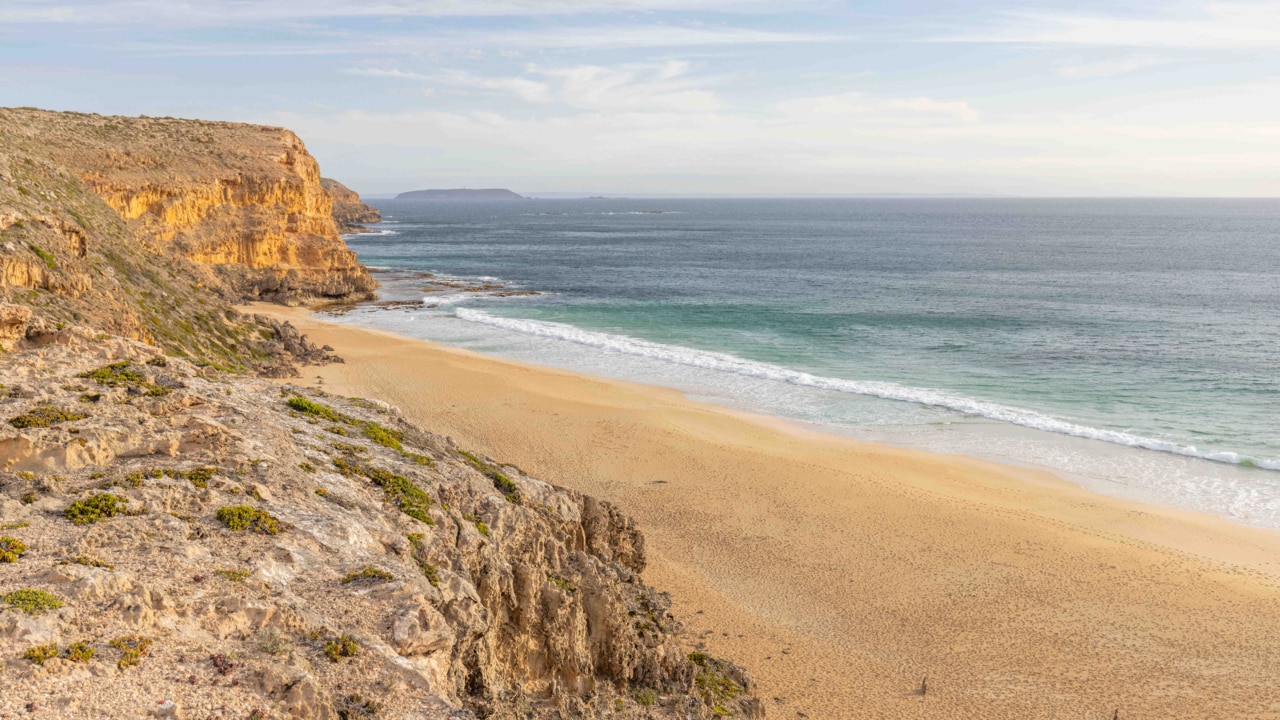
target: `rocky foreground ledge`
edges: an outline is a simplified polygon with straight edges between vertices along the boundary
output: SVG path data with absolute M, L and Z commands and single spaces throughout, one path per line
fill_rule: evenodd
M 41 347 L 15 347 L 0 369 L 0 716 L 248 718 L 647 718 L 762 717 L 746 674 L 730 664 L 683 650 L 667 597 L 643 584 L 644 544 L 632 521 L 604 502 L 546 483 L 407 424 L 393 407 L 224 373 L 163 355 L 156 347 L 71 326 L 45 338 Z

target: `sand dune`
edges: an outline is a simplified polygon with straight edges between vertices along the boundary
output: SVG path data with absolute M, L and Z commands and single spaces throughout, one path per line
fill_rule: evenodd
M 674 392 L 497 360 L 383 333 L 317 321 L 302 311 L 262 305 L 253 311 L 289 318 L 314 341 L 333 345 L 348 363 L 307 370 L 306 383 L 340 393 L 379 398 L 399 406 L 410 419 L 538 476 L 612 500 L 638 519 L 650 543 L 648 581 L 672 593 L 676 612 L 709 651 L 751 669 L 771 718 L 1112 718 L 1166 720 L 1173 718 L 1280 718 L 1280 533 L 1242 527 L 1215 518 L 1159 509 L 1089 494 L 1047 474 L 974 460 L 864 444 L 685 400 Z

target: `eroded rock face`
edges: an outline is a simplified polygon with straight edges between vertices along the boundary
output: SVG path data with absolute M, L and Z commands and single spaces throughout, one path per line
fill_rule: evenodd
M 366 224 L 382 222 L 379 210 L 364 203 L 356 192 L 336 180 L 329 178 L 321 178 L 321 184 L 330 194 L 333 200 L 333 216 L 341 233 L 367 232 Z
M 377 284 L 338 236 L 331 194 L 321 185 L 319 166 L 296 135 L 284 128 L 166 118 L 112 117 L 22 109 L 2 109 L 0 120 L 15 138 L 71 172 L 121 216 L 142 226 L 147 235 L 186 258 L 219 268 L 236 268 L 227 277 L 241 294 L 296 301 L 310 297 L 370 297 Z M 84 237 L 84 228 L 68 222 L 66 232 Z
M 644 542 L 631 520 L 605 503 L 524 475 L 519 469 L 459 451 L 451 441 L 405 424 L 392 407 L 217 373 L 173 358 L 159 365 L 154 347 L 72 332 L 6 356 L 0 379 L 9 394 L 0 401 L 0 528 L 28 548 L 16 562 L 0 564 L 0 593 L 27 588 L 51 593 L 64 607 L 29 616 L 0 601 L 0 715 L 49 697 L 66 697 L 65 711 L 120 718 L 144 715 L 137 699 L 168 700 L 187 717 L 206 717 L 225 707 L 234 716 L 321 718 L 381 717 L 396 718 L 534 717 L 710 718 L 717 707 L 743 717 L 759 716 L 746 676 L 734 667 L 685 651 L 667 597 L 643 584 Z M 96 652 L 84 664 L 62 657 L 36 665 L 20 657 L 29 646 L 57 643 L 62 651 L 80 641 Z M 85 503 L 104 492 L 116 497 L 112 509 L 83 524 Z M 150 641 L 137 665 L 116 666 L 141 640 Z M 47 422 L 10 424 L 19 416 L 46 418 Z M 95 680 L 78 687 L 64 683 L 81 675 Z

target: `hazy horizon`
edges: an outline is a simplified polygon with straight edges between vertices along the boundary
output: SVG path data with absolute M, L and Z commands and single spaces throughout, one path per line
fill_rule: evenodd
M 117 0 L 5 0 L 0 34 L 0 104 L 110 114 L 192 117 L 283 125 L 299 133 L 328 174 L 371 196 L 432 187 L 505 187 L 521 192 L 683 196 L 940 195 L 1035 197 L 1272 197 L 1280 195 L 1280 58 L 1280 2 L 1149 3 L 1116 9 L 1113 3 L 1043 0 L 963 8 L 927 0 L 894 5 L 808 0 L 780 5 L 754 1 L 674 0 L 406 0 L 374 3 Z

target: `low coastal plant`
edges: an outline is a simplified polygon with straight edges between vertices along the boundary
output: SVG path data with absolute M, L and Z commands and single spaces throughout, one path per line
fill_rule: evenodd
M 546 577 L 551 582 L 561 589 L 571 593 L 576 592 L 577 588 L 569 580 L 548 573 Z
M 358 694 L 346 695 L 338 704 L 337 713 L 340 720 L 359 720 L 376 717 L 381 710 L 381 706 L 376 702 L 365 698 Z
M 428 512 L 434 503 L 428 494 L 407 478 L 389 471 L 342 457 L 333 459 L 334 466 L 346 476 L 363 476 L 383 489 L 385 501 L 397 506 L 403 513 L 429 525 L 436 524 Z
M 727 703 L 742 694 L 743 690 L 741 686 L 728 676 L 722 663 L 700 652 L 693 652 L 688 655 L 688 660 L 697 667 L 695 675 L 695 686 L 701 694 L 704 701 L 711 709 L 714 714 L 729 715 L 733 713 L 725 707 Z
M 65 422 L 69 422 L 84 419 L 86 415 L 69 411 L 50 405 L 42 405 L 28 412 L 9 419 L 9 424 L 18 429 L 45 428 Z
M 103 568 L 109 570 L 114 570 L 114 566 L 100 560 L 86 556 L 79 556 L 73 559 L 60 561 L 57 564 L 64 565 L 75 564 L 90 567 Z
M 237 569 L 215 569 L 213 572 L 233 582 L 242 582 L 253 574 L 248 571 Z
M 347 635 L 342 635 L 336 639 L 326 641 L 324 648 L 324 652 L 330 661 L 337 663 L 343 658 L 355 657 L 359 652 L 359 647 L 355 640 Z
M 58 654 L 58 648 L 56 643 L 29 647 L 23 654 L 24 659 L 28 660 L 34 664 L 41 665 L 47 660 L 56 658 Z
M 463 519 L 472 522 L 480 533 L 485 537 L 490 537 L 490 531 L 487 525 L 475 515 L 468 513 L 463 513 Z
M 43 614 L 48 611 L 62 608 L 64 605 L 60 599 L 47 591 L 35 589 L 21 589 L 7 594 L 0 598 L 9 605 L 26 614 L 35 616 Z
M 73 662 L 81 663 L 85 663 L 92 659 L 96 652 L 93 647 L 84 642 L 76 642 L 67 647 L 64 654 L 65 658 Z
M 255 641 L 258 649 L 263 653 L 274 656 L 282 654 L 288 651 L 290 646 L 288 639 L 277 630 L 273 629 L 265 629 L 258 632 L 255 636 Z
M 424 542 L 424 535 L 420 533 L 412 533 L 405 536 L 410 543 L 411 551 L 411 555 L 423 574 L 432 586 L 439 587 L 440 581 L 437 569 L 426 560 L 426 548 Z
M 77 500 L 65 509 L 63 513 L 66 518 L 75 524 L 85 525 L 92 524 L 117 515 L 126 513 L 129 500 L 124 497 L 108 493 L 100 493 L 83 500 Z
M 476 469 L 490 478 L 494 485 L 511 504 L 521 504 L 521 499 L 518 486 L 507 476 L 499 470 L 469 451 L 460 451 L 461 455 Z
M 341 580 L 342 584 L 349 584 L 362 581 L 367 581 L 384 583 L 393 581 L 395 578 L 393 574 L 389 572 L 373 566 L 366 566 L 365 568 L 347 575 Z
M 141 658 L 146 657 L 149 653 L 152 643 L 151 639 L 132 634 L 118 637 L 110 642 L 110 646 L 120 651 L 121 656 L 116 665 L 122 670 L 128 667 L 140 664 Z
M 266 535 L 278 535 L 285 525 L 267 512 L 250 506 L 242 505 L 220 508 L 216 514 L 216 518 L 225 526 L 233 532 L 242 532 L 247 530 Z
M 326 406 L 301 396 L 292 396 L 285 402 L 289 407 L 296 411 L 316 416 L 333 422 L 355 424 L 355 420 L 336 411 Z
M 155 397 L 164 396 L 172 391 L 168 388 L 148 381 L 141 374 L 132 369 L 133 362 L 125 360 L 78 374 L 77 377 L 92 380 L 102 386 L 115 388 L 120 387 L 138 387 L 144 395 Z
M 0 563 L 12 563 L 17 561 L 27 550 L 27 546 L 19 540 L 11 537 L 0 537 Z
M 648 688 L 642 688 L 636 692 L 635 698 L 638 704 L 647 707 L 654 705 L 658 697 L 655 690 Z
M 7 530 L 20 529 L 30 527 L 30 522 L 26 521 L 21 521 L 19 522 L 14 522 L 0 523 L 0 530 Z M 27 505 L 31 503 L 23 503 Z

